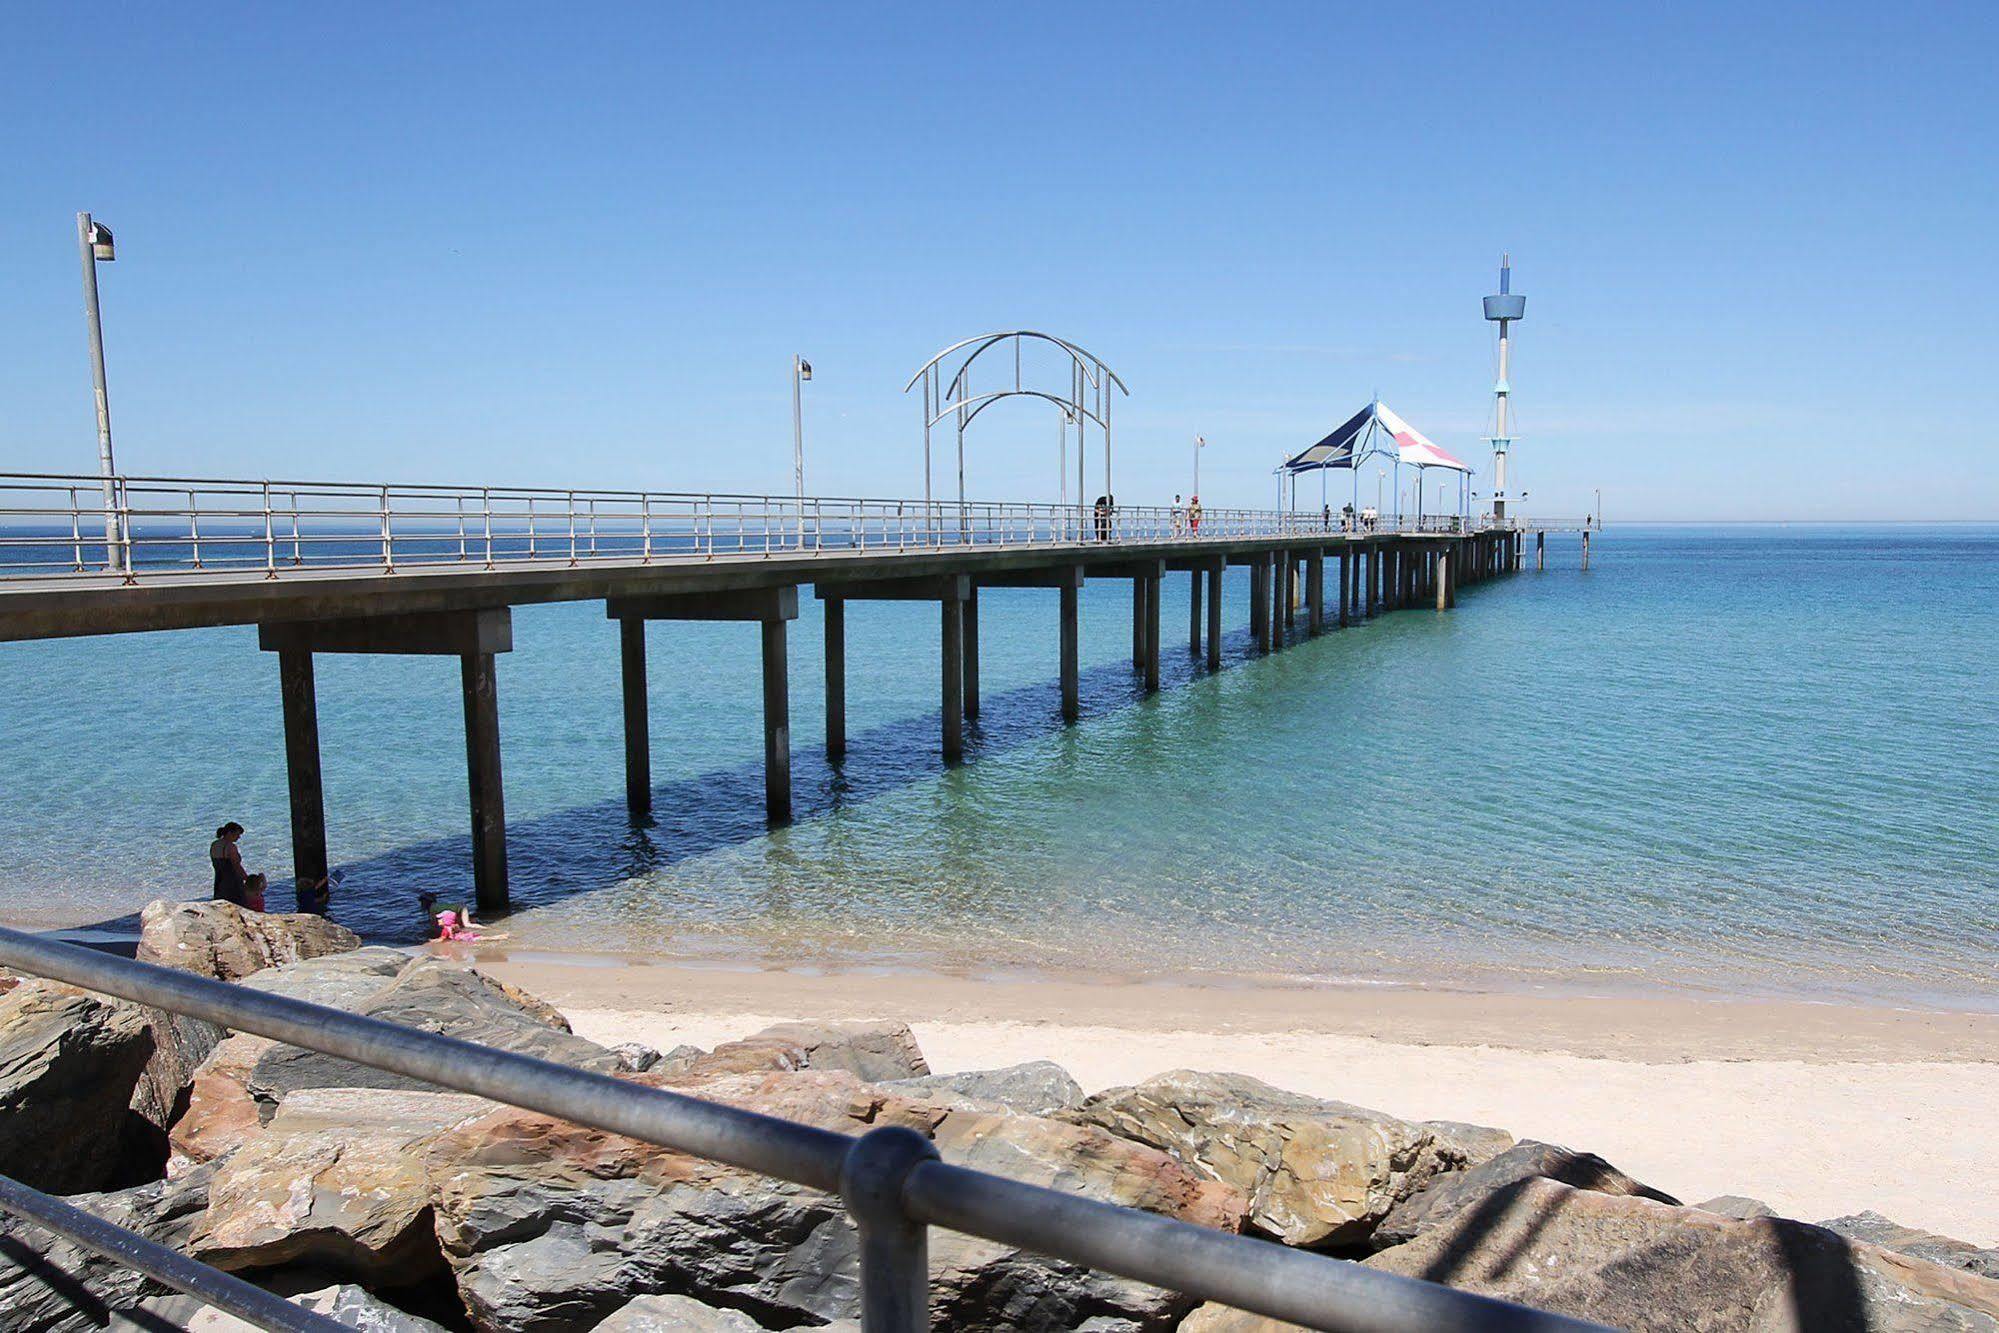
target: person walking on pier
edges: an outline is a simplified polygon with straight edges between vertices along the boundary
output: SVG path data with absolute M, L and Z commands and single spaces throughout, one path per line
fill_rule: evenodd
M 1183 507 L 1181 494 L 1176 493 L 1174 499 L 1171 519 L 1172 533 L 1175 537 L 1182 535 L 1184 528 L 1185 512 Z
M 230 821 L 219 827 L 209 852 L 214 874 L 213 889 L 214 898 L 228 901 L 240 906 L 246 905 L 247 879 L 237 844 L 245 830 L 238 822 Z
M 1190 497 L 1188 508 L 1188 522 L 1190 534 L 1198 535 L 1202 514 L 1202 507 L 1197 493 Z
M 1108 496 L 1102 494 L 1095 500 L 1093 508 L 1097 540 L 1101 542 L 1108 542 L 1110 538 L 1110 502 Z

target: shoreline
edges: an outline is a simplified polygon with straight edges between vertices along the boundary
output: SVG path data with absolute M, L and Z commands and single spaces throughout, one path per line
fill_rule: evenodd
M 1291 1091 L 1363 1105 L 1404 1118 L 1470 1121 L 1589 1151 L 1686 1202 L 1746 1193 L 1807 1222 L 1872 1209 L 1903 1223 L 1989 1246 L 1999 1243 L 1999 1161 L 1989 1155 L 1991 1107 L 1999 1104 L 1999 1016 L 1787 1002 L 1513 995 L 1409 989 L 1278 989 L 1052 980 L 1029 983 L 963 977 L 751 972 L 604 957 L 556 960 L 480 949 L 477 966 L 561 1008 L 580 1035 L 607 1044 L 636 1040 L 664 1051 L 684 1042 L 707 1048 L 789 1019 L 895 1019 L 909 1023 L 935 1070 L 945 1072 L 1054 1059 L 1093 1093 L 1179 1067 L 1245 1073 Z

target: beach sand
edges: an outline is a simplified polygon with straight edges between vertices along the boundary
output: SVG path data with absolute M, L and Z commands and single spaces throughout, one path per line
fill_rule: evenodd
M 620 959 L 509 957 L 484 949 L 478 965 L 557 1004 L 581 1034 L 602 1042 L 714 1045 L 779 1020 L 874 1018 L 907 1020 L 939 1072 L 1054 1059 L 1092 1092 L 1177 1067 L 1244 1072 L 1288 1089 L 1360 1104 L 1407 1118 L 1467 1120 L 1597 1153 L 1644 1181 L 1692 1203 L 1726 1192 L 1762 1198 L 1781 1213 L 1811 1221 L 1871 1208 L 1900 1222 L 1991 1246 L 1999 1237 L 1999 1015 L 1748 1000 L 1475 993 L 1401 988 L 1326 989 L 1273 985 L 750 971 Z

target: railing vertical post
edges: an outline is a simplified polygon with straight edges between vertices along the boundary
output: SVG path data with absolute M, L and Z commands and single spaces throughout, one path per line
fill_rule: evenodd
M 567 497 L 569 548 L 569 562 L 573 567 L 578 561 L 578 554 L 576 514 L 575 504 L 577 499 L 573 490 L 566 493 Z
M 393 543 L 391 523 L 390 494 L 388 486 L 382 486 L 380 490 L 381 518 L 381 533 L 383 553 L 383 563 L 386 570 L 393 571 Z
M 641 493 L 641 520 L 642 552 L 644 561 L 650 562 L 652 554 L 652 537 L 649 493 Z
M 266 480 L 261 484 L 262 494 L 267 577 L 276 578 L 275 541 L 270 483 Z
M 291 535 L 293 543 L 293 566 L 302 566 L 302 545 L 300 527 L 300 517 L 297 492 L 293 491 L 288 493 L 290 503 Z
M 464 498 L 462 493 L 455 497 L 455 506 L 457 513 L 458 557 L 461 563 L 468 559 L 467 538 L 465 523 Z
M 482 488 L 482 531 L 485 567 L 491 569 L 494 563 L 492 533 L 492 514 L 490 488 Z
M 537 555 L 535 496 L 530 495 L 526 497 L 528 538 L 528 559 L 533 560 Z
M 202 567 L 199 532 L 198 531 L 198 506 L 197 493 L 193 490 L 187 491 L 192 566 L 198 569 Z
M 72 523 L 72 540 L 75 571 L 81 573 L 86 569 L 80 532 L 80 505 L 77 488 L 71 485 L 68 489 L 70 500 Z M 111 562 L 111 554 L 107 552 L 107 565 Z
M 860 1233 L 859 1270 L 863 1333 L 925 1333 L 929 1330 L 927 1228 L 908 1217 L 903 1200 L 905 1181 L 917 1165 L 940 1158 L 936 1147 L 924 1136 L 904 1127 L 876 1128 L 857 1139 L 841 1165 L 841 1196 Z

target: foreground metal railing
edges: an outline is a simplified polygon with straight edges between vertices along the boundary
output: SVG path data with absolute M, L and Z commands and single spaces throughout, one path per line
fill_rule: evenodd
M 314 570 L 367 570 L 543 564 L 645 563 L 846 552 L 878 552 L 1092 543 L 1138 544 L 1336 533 L 1459 533 L 1468 525 L 1459 515 L 1352 516 L 1326 512 L 1118 505 L 1100 516 L 1091 505 L 897 500 L 631 491 L 163 477 L 0 474 L 0 580 L 112 576 L 125 583 L 166 575 L 249 575 L 275 579 Z
M 927 1227 L 940 1226 L 1312 1328 L 1372 1333 L 1416 1333 L 1420 1330 L 1582 1331 L 1596 1326 L 1305 1252 L 946 1164 L 928 1140 L 910 1130 L 885 1126 L 854 1137 L 621 1080 L 0 928 L 0 964 L 130 1001 L 262 1036 L 838 1195 L 858 1229 L 863 1328 L 870 1333 L 909 1333 L 928 1328 Z M 208 1296 L 187 1271 L 163 1267 L 152 1274 L 165 1283 Z M 33 1199 L 0 1192 L 0 1206 L 40 1221 Z M 81 1243 L 136 1265 L 135 1251 L 87 1240 Z M 264 1321 L 264 1328 L 309 1327 Z

